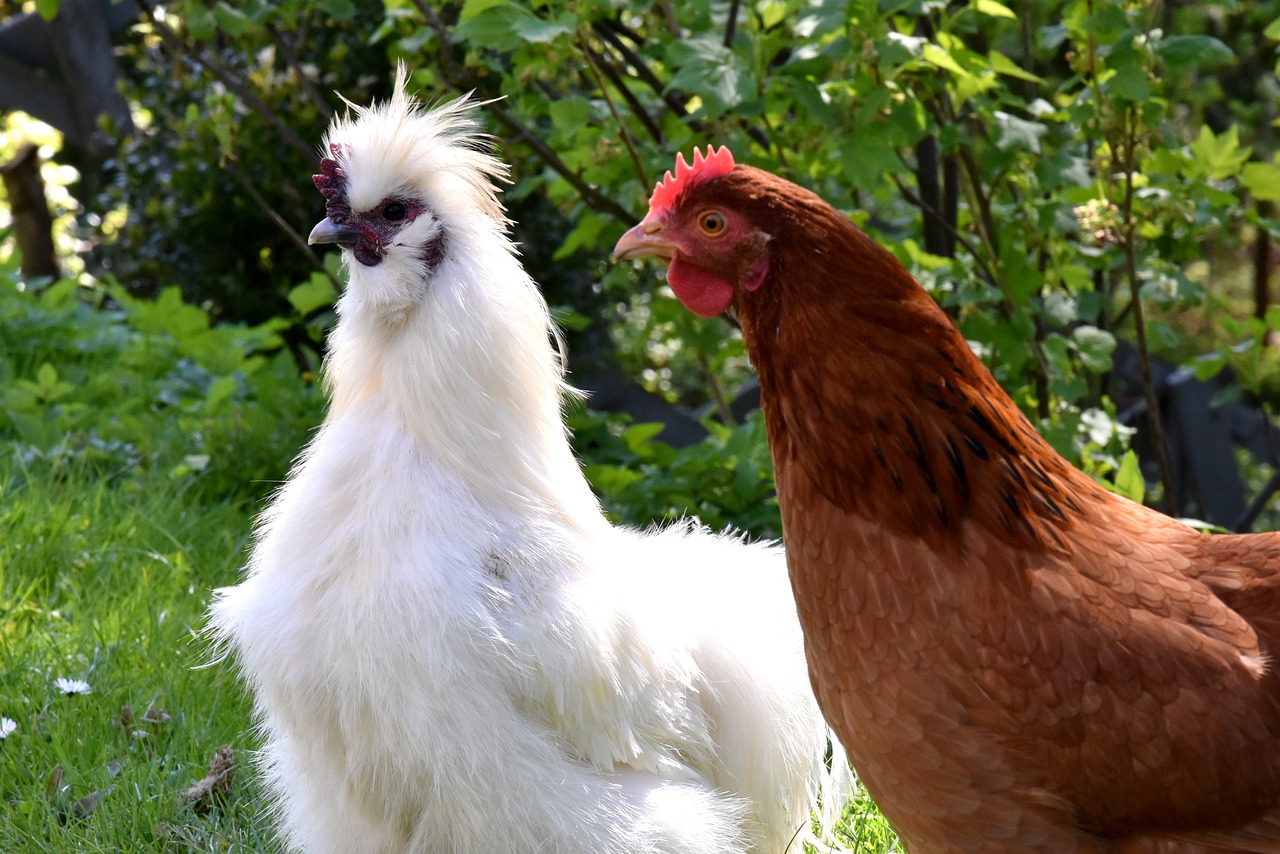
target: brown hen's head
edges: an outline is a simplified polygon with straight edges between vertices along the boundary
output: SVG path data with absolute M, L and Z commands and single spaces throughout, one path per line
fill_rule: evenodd
M 615 261 L 651 256 L 668 261 L 668 282 L 680 301 L 700 316 L 716 316 L 732 306 L 739 308 L 748 294 L 775 300 L 779 295 L 768 293 L 786 263 L 796 264 L 795 253 L 840 234 L 847 240 L 858 232 L 841 214 L 809 191 L 754 167 L 736 164 L 728 149 L 708 147 L 706 155 L 696 151 L 692 165 L 679 156 L 674 176 L 670 171 L 654 190 L 646 218 L 622 237 L 614 251 Z
M 679 299 L 693 312 L 707 317 L 723 313 L 733 302 L 736 289 L 754 290 L 761 285 L 769 270 L 764 251 L 771 236 L 717 191 L 726 176 L 745 167 L 737 167 L 730 151 L 722 146 L 718 151 L 709 146 L 705 155 L 696 149 L 692 166 L 679 155 L 674 175 L 669 171 L 653 190 L 647 217 L 620 240 L 613 255 L 618 261 L 652 255 L 669 262 L 668 282 Z

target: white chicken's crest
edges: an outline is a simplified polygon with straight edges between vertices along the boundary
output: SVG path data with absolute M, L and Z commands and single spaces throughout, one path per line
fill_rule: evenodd
M 488 152 L 488 137 L 480 131 L 477 110 L 480 104 L 466 95 L 430 108 L 406 92 L 407 72 L 403 65 L 398 71 L 391 99 L 365 107 L 346 101 L 351 114 L 335 119 L 326 134 L 323 149 L 327 153 L 335 143 L 345 156 L 338 159 L 348 177 L 348 200 L 354 210 L 368 208 L 394 193 L 415 192 L 425 195 L 439 213 L 464 216 L 477 211 L 505 223 L 504 211 L 494 183 L 506 179 L 508 166 Z

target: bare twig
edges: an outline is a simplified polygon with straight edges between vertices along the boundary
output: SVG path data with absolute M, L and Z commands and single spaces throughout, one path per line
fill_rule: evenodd
M 941 220 L 949 230 L 952 238 L 963 247 L 981 270 L 984 279 L 993 284 L 997 281 L 996 273 L 987 262 L 983 254 L 970 242 L 966 236 L 945 220 Z M 909 203 L 923 211 L 928 210 L 928 205 L 907 187 L 897 175 L 890 175 L 900 193 Z
M 277 226 L 300 251 L 312 266 L 326 275 L 337 289 L 341 290 L 341 284 L 324 265 L 320 259 L 311 249 L 307 241 L 260 193 L 235 159 L 228 160 L 228 167 L 232 175 L 260 209 L 266 213 Z
M 279 47 L 303 92 L 326 120 L 332 119 L 333 110 L 320 92 L 316 89 L 308 75 L 304 71 L 296 49 L 269 21 L 265 26 L 274 43 Z
M 624 143 L 636 169 L 637 174 L 642 186 L 648 185 L 648 181 L 642 161 L 637 151 L 633 137 L 622 118 L 615 107 L 607 87 L 590 49 L 583 36 L 579 35 L 580 46 L 587 60 L 587 64 L 605 101 L 608 108 L 619 128 Z
M 580 175 L 569 168 L 550 146 L 496 102 L 490 101 L 484 104 L 484 108 L 518 138 L 531 148 L 551 168 L 575 188 L 586 204 L 599 212 L 608 214 L 626 225 L 631 225 L 638 219 L 636 215 L 590 185 Z
M 706 379 L 709 392 L 713 400 L 722 423 L 732 426 L 737 423 L 731 407 L 724 394 L 717 376 L 705 354 L 699 351 L 696 356 L 698 364 Z
M 740 9 L 740 0 L 731 0 L 723 41 L 723 45 L 727 48 L 732 46 L 736 33 L 737 20 Z
M 621 72 L 610 58 L 600 53 L 593 51 L 589 51 L 588 56 L 608 79 L 623 97 L 635 116 L 647 130 L 653 141 L 661 145 L 665 144 L 665 136 L 660 127 L 649 114 L 647 110 L 627 85 Z
M 1122 248 L 1125 261 L 1125 274 L 1129 284 L 1136 342 L 1151 440 L 1164 493 L 1163 498 L 1165 512 L 1171 515 L 1176 514 L 1176 499 L 1167 442 L 1164 434 L 1159 401 L 1152 374 L 1136 260 L 1137 240 L 1137 224 L 1133 219 L 1134 173 L 1137 168 L 1135 152 L 1137 145 L 1137 120 L 1134 107 L 1128 105 L 1123 112 L 1124 134 L 1118 147 L 1122 155 L 1118 164 L 1122 171 L 1123 191 L 1121 209 L 1122 223 Z
M 659 0 L 658 6 L 661 10 L 670 35 L 674 38 L 680 38 L 681 34 L 679 25 L 675 10 L 671 0 Z

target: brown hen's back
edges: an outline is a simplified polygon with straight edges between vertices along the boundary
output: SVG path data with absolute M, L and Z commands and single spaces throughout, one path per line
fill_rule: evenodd
M 870 791 L 913 852 L 1064 851 L 1182 852 L 1219 850 L 1280 851 L 1276 814 L 1280 783 L 1280 686 L 1271 659 L 1280 628 L 1280 534 L 1211 537 L 1102 489 L 1055 453 L 997 384 L 943 312 L 893 257 L 817 196 L 760 170 L 739 165 L 726 175 L 686 179 L 677 198 L 651 214 L 618 245 L 622 258 L 654 253 L 674 260 L 668 275 L 677 294 L 706 282 L 727 282 L 760 380 L 790 566 L 815 693 Z

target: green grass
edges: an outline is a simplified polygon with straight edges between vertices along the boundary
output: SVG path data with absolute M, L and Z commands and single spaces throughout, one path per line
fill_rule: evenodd
M 201 668 L 208 651 L 198 635 L 211 588 L 233 581 L 244 551 L 250 520 L 242 506 L 192 501 L 168 478 L 113 480 L 79 467 L 23 466 L 0 461 L 0 715 L 15 720 L 18 728 L 0 743 L 0 852 L 273 850 L 247 762 L 242 762 L 226 804 L 183 804 L 181 794 L 203 777 L 220 746 L 231 745 L 243 761 L 252 746 L 247 699 L 228 667 Z M 58 677 L 87 681 L 92 693 L 64 696 L 55 685 Z

